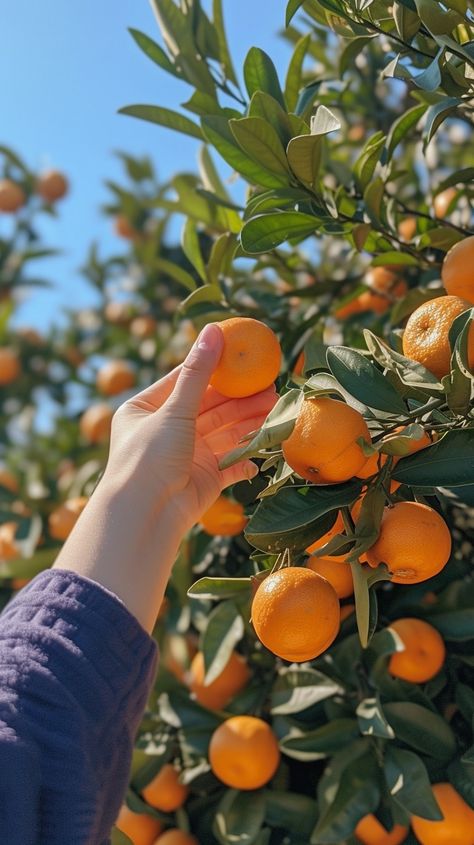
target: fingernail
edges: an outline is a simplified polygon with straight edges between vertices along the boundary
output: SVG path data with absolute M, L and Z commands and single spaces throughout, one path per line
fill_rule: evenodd
M 222 333 L 216 324 L 210 323 L 203 328 L 198 338 L 197 345 L 198 349 L 215 350 L 222 342 Z

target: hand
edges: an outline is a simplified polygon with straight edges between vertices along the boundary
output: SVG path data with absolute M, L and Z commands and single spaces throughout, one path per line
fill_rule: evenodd
M 104 478 L 104 482 L 121 487 L 127 485 L 143 502 L 143 508 L 155 510 L 165 508 L 182 533 L 189 529 L 213 503 L 224 488 L 244 479 L 250 479 L 259 472 L 251 461 L 243 461 L 224 471 L 219 470 L 218 461 L 226 453 L 237 446 L 242 436 L 261 426 L 278 398 L 274 387 L 251 397 L 240 399 L 227 399 L 207 385 L 223 351 L 223 336 L 217 324 L 209 324 L 203 331 L 183 364 L 162 379 L 124 403 L 114 417 L 109 460 Z

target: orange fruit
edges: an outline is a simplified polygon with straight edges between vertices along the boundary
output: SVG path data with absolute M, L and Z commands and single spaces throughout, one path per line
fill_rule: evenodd
M 411 824 L 414 832 L 421 845 L 474 845 L 474 811 L 450 783 L 444 782 L 432 786 L 433 794 L 439 806 L 444 818 L 438 821 L 430 821 L 417 816 L 412 816 Z
M 132 388 L 135 384 L 135 373 L 129 364 L 124 361 L 111 361 L 103 366 L 97 373 L 96 386 L 98 391 L 104 395 L 109 396 L 114 396 Z
M 358 298 L 361 311 L 373 311 L 374 313 L 381 314 L 385 313 L 393 303 L 407 291 L 407 283 L 390 270 L 385 267 L 376 267 L 371 269 L 366 273 L 365 282 L 370 289 L 360 294 Z
M 336 520 L 332 528 L 321 537 L 313 543 L 306 549 L 306 553 L 310 555 L 315 551 L 320 549 L 329 542 L 332 538 L 338 534 L 344 534 L 344 524 L 342 515 L 339 511 Z M 345 560 L 347 555 L 330 555 L 330 561 L 341 561 Z
M 17 591 L 23 588 L 29 583 L 31 579 L 29 578 L 15 578 L 11 580 L 11 588 L 16 591 Z
M 221 724 L 213 733 L 209 747 L 209 760 L 212 770 L 216 777 L 229 787 L 242 790 L 252 790 L 261 788 L 274 776 L 280 761 L 280 753 L 277 739 L 268 724 L 260 718 L 251 716 L 239 715 L 230 718 Z
M 133 319 L 130 325 L 130 331 L 133 336 L 139 339 L 141 339 L 155 335 L 157 331 L 157 321 L 150 315 L 141 315 L 143 316 L 138 316 Z
M 445 218 L 452 203 L 457 195 L 457 191 L 454 187 L 450 187 L 435 196 L 433 201 L 433 205 L 435 216 L 437 219 Z
M 452 296 L 456 296 L 472 304 L 474 303 L 474 279 L 472 273 L 472 268 L 474 260 L 474 235 L 458 242 L 449 250 L 444 259 L 441 272 L 442 281 L 448 295 Z
M 434 509 L 421 503 L 404 501 L 384 509 L 378 540 L 367 551 L 367 562 L 375 568 L 380 562 L 384 562 L 392 574 L 392 582 L 407 584 L 421 582 L 438 574 L 444 567 L 449 559 L 451 551 L 451 536 L 447 525 L 443 519 Z
M 13 522 L 6 522 L 0 525 L 0 560 L 9 560 L 17 558 L 20 556 L 20 551 L 15 541 L 15 538 L 18 527 L 18 523 L 11 521 Z
M 379 453 L 372 453 L 366 461 L 361 469 L 356 474 L 358 478 L 366 479 L 378 473 L 387 461 L 388 457 L 387 455 Z
M 163 812 L 173 812 L 183 805 L 187 798 L 189 791 L 188 787 L 180 782 L 178 773 L 172 764 L 165 764 L 151 781 L 142 791 L 142 796 L 150 806 Z
M 20 374 L 21 370 L 21 364 L 17 353 L 14 349 L 7 347 L 0 347 L 0 386 L 6 386 L 16 380 Z
M 307 567 L 312 571 L 320 575 L 328 581 L 334 589 L 339 599 L 347 598 L 352 595 L 354 591 L 352 574 L 350 565 L 344 562 L 335 560 L 332 558 L 314 558 L 307 560 Z
M 293 470 L 306 480 L 321 484 L 346 481 L 357 473 L 367 460 L 357 441 L 361 437 L 370 443 L 370 435 L 366 424 L 361 414 L 343 402 L 325 397 L 304 400 L 291 435 L 282 445 L 284 458 Z
M 350 141 L 357 142 L 361 141 L 365 136 L 366 130 L 363 124 L 355 124 L 350 127 L 348 131 L 347 136 Z
M 417 221 L 415 216 L 409 216 L 400 221 L 398 225 L 398 233 L 400 237 L 403 241 L 407 242 L 412 240 L 416 234 L 417 230 Z
M 128 219 L 123 215 L 118 215 L 115 220 L 114 225 L 114 229 L 116 234 L 120 237 L 128 240 L 132 240 L 136 239 L 140 235 Z
M 0 212 L 11 213 L 18 211 L 26 202 L 26 197 L 22 187 L 9 179 L 2 179 L 0 182 Z
M 307 568 L 297 567 L 286 567 L 266 577 L 259 586 L 253 599 L 251 613 L 251 619 L 256 633 L 263 645 L 280 658 L 292 662 L 302 662 L 311 660 L 326 650 L 338 634 L 340 621 L 340 611 L 339 602 L 335 589 L 326 579 Z
M 97 444 L 107 442 L 110 436 L 113 415 L 113 411 L 106 403 L 98 403 L 89 407 L 84 413 L 80 419 L 79 424 L 80 431 L 83 437 L 91 444 Z
M 340 624 L 341 624 L 354 613 L 355 609 L 355 605 L 351 603 L 341 606 L 340 611 Z
M 339 319 L 344 320 L 355 314 L 361 313 L 364 310 L 360 302 L 360 295 L 352 299 L 348 302 L 340 306 L 333 314 Z
M 408 828 L 401 825 L 395 824 L 389 832 L 373 814 L 368 814 L 360 820 L 355 829 L 355 835 L 362 845 L 401 845 L 404 841 L 408 833 Z
M 141 813 L 135 813 L 124 804 L 121 809 L 116 823 L 116 827 L 130 838 L 134 845 L 153 845 L 158 835 L 162 830 L 162 823 L 157 819 L 149 815 Z
M 252 318 L 236 317 L 217 323 L 224 336 L 224 348 L 218 365 L 211 378 L 210 383 L 219 393 L 230 398 L 237 398 L 250 396 L 266 389 L 274 382 L 280 370 L 281 362 L 281 351 L 279 342 L 273 331 L 263 323 Z
M 449 331 L 455 318 L 471 306 L 468 302 L 456 296 L 441 296 L 420 306 L 412 313 L 407 322 L 403 337 L 403 354 L 408 358 L 418 362 L 440 379 L 450 372 L 451 351 L 449 341 Z M 468 344 L 468 359 L 470 369 L 474 368 L 474 325 L 469 329 Z
M 0 469 L 0 487 L 4 487 L 13 493 L 17 493 L 19 489 L 19 485 L 18 481 L 16 477 L 11 471 L 4 467 Z
M 168 830 L 164 833 L 155 841 L 154 845 L 199 845 L 198 840 L 192 835 L 177 828 L 173 828 Z
M 396 677 L 415 683 L 422 683 L 426 682 L 438 674 L 444 662 L 446 651 L 443 639 L 437 630 L 425 621 L 415 618 L 402 618 L 391 623 L 388 629 L 395 632 L 403 643 L 404 649 L 392 654 L 388 665 L 388 671 Z
M 64 174 L 56 170 L 50 170 L 41 174 L 37 181 L 36 188 L 37 192 L 42 198 L 46 202 L 50 204 L 55 202 L 64 197 L 68 191 L 68 181 Z
M 104 316 L 107 322 L 117 325 L 125 326 L 129 324 L 133 316 L 133 308 L 131 304 L 127 302 L 111 301 L 106 304 L 104 311 Z
M 240 534 L 245 527 L 248 521 L 244 514 L 244 509 L 242 504 L 231 500 L 225 496 L 221 495 L 207 511 L 202 516 L 200 520 L 201 526 L 205 532 L 212 536 L 234 536 Z
M 58 507 L 50 514 L 48 522 L 49 533 L 52 538 L 61 541 L 65 541 L 71 532 L 88 501 L 87 497 L 82 496 L 69 499 Z
M 236 652 L 232 652 L 229 660 L 219 675 L 208 685 L 204 685 L 205 671 L 203 652 L 198 652 L 192 660 L 189 676 L 189 685 L 198 702 L 209 709 L 218 710 L 224 709 L 231 699 L 247 685 L 251 675 L 246 662 L 243 657 Z
M 305 362 L 305 353 L 302 349 L 298 356 L 294 366 L 293 373 L 294 376 L 302 376 Z

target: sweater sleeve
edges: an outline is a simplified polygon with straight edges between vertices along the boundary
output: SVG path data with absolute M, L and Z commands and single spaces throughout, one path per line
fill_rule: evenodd
M 0 616 L 0 842 L 16 845 L 103 845 L 107 843 L 125 793 L 134 739 L 154 678 L 157 654 L 156 645 L 118 598 L 97 583 L 69 571 L 53 569 L 41 573 L 9 603 Z

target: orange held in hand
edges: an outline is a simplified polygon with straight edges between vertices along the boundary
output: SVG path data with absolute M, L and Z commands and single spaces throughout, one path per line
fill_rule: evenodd
M 285 567 L 265 578 L 258 588 L 252 603 L 251 615 L 256 634 L 265 647 L 282 659 L 292 662 L 302 662 L 312 660 L 327 649 L 338 634 L 340 623 L 340 610 L 338 598 L 333 586 L 324 578 L 307 568 L 297 567 Z
M 253 716 L 234 716 L 220 725 L 212 735 L 209 747 L 209 760 L 213 774 L 229 787 L 242 790 L 254 790 L 264 786 L 274 775 L 279 765 L 280 755 L 277 739 L 266 722 Z
M 142 791 L 142 796 L 150 806 L 163 812 L 173 812 L 183 805 L 187 798 L 189 791 L 188 787 L 180 782 L 178 773 L 172 764 L 165 764 L 147 786 Z
M 98 372 L 96 382 L 97 390 L 104 395 L 109 396 L 117 395 L 132 388 L 135 383 L 135 373 L 129 364 L 124 361 L 111 361 L 103 366 Z
M 350 564 L 342 561 L 338 561 L 333 558 L 322 558 L 310 557 L 307 562 L 307 567 L 312 571 L 320 575 L 330 583 L 336 592 L 339 599 L 347 598 L 353 594 L 354 590 L 352 574 Z
M 470 307 L 470 303 L 457 296 L 443 296 L 426 302 L 413 312 L 408 320 L 403 337 L 403 352 L 406 357 L 418 362 L 440 379 L 450 372 L 451 351 L 449 341 L 449 332 L 454 319 Z M 474 369 L 474 325 L 469 329 L 468 346 L 468 359 L 470 368 Z
M 266 389 L 275 381 L 281 366 L 281 351 L 278 339 L 272 330 L 262 322 L 251 318 L 236 317 L 217 323 L 224 336 L 224 349 L 218 365 L 211 378 L 210 384 L 221 394 L 230 398 L 238 398 L 250 396 Z
M 38 179 L 36 188 L 37 192 L 42 198 L 46 202 L 51 204 L 63 198 L 68 193 L 68 180 L 62 173 L 56 170 L 50 170 L 40 175 Z
M 474 303 L 474 277 L 473 273 L 474 255 L 474 235 L 460 241 L 453 246 L 446 255 L 442 265 L 441 278 L 447 294 L 459 297 L 471 304 Z
M 421 845 L 473 845 L 474 839 L 474 811 L 449 782 L 433 784 L 432 790 L 435 798 L 444 817 L 441 821 L 430 821 L 417 816 L 412 817 L 412 828 Z
M 132 840 L 133 845 L 153 845 L 157 837 L 161 832 L 163 827 L 161 822 L 157 819 L 149 815 L 142 813 L 135 813 L 124 804 L 121 809 L 115 826 Z
M 198 652 L 192 660 L 189 675 L 189 685 L 198 702 L 209 709 L 216 710 L 223 710 L 234 696 L 246 686 L 250 678 L 250 672 L 244 657 L 233 651 L 228 661 L 218 676 L 208 685 L 204 684 L 205 673 L 204 656 L 202 652 Z
M 284 458 L 291 468 L 303 478 L 318 484 L 327 484 L 345 481 L 355 475 L 363 466 L 367 459 L 357 441 L 360 437 L 370 443 L 370 435 L 366 424 L 361 414 L 343 402 L 323 397 L 304 400 L 291 435 L 282 445 Z
M 408 832 L 408 828 L 401 825 L 395 824 L 389 832 L 373 814 L 368 814 L 360 820 L 355 829 L 355 835 L 362 845 L 401 845 L 404 841 Z
M 388 671 L 394 676 L 413 683 L 424 683 L 437 675 L 444 663 L 446 651 L 443 639 L 437 630 L 425 621 L 415 618 L 402 618 L 391 623 L 388 630 L 394 631 L 403 643 L 403 650 L 392 653 L 388 666 Z
M 441 516 L 432 508 L 420 503 L 403 501 L 396 504 L 392 507 L 385 508 L 377 541 L 366 552 L 368 564 L 374 568 L 381 562 L 385 563 L 392 574 L 393 583 L 411 584 L 421 582 L 438 574 L 444 567 L 449 559 L 451 551 L 451 536 L 447 525 Z
M 192 835 L 177 828 L 173 828 L 168 830 L 164 833 L 155 841 L 154 845 L 199 845 L 198 840 Z
M 110 436 L 113 415 L 113 411 L 106 403 L 98 403 L 89 407 L 84 413 L 80 419 L 79 426 L 81 434 L 90 444 L 97 444 L 107 442 Z
M 21 364 L 17 353 L 15 350 L 8 347 L 0 347 L 0 387 L 10 384 L 17 379 L 21 371 Z
M 240 534 L 246 526 L 248 520 L 245 516 L 242 504 L 231 500 L 228 497 L 221 495 L 207 511 L 201 516 L 200 523 L 205 532 L 212 536 L 234 536 Z
M 58 507 L 50 514 L 48 522 L 49 533 L 52 538 L 61 541 L 65 541 L 71 532 L 88 501 L 88 497 L 76 497 L 68 500 Z
M 9 179 L 2 179 L 0 182 L 0 212 L 13 213 L 19 210 L 26 203 L 26 197 L 22 187 Z

